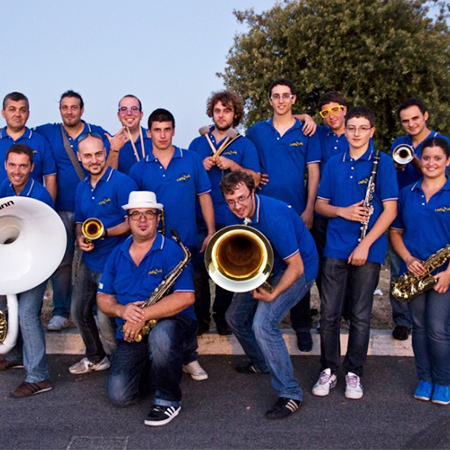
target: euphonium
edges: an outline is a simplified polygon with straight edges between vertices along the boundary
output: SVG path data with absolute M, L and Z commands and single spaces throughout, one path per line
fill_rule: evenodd
M 90 244 L 94 240 L 101 238 L 104 234 L 105 230 L 103 223 L 99 219 L 95 218 L 87 218 L 83 223 L 81 227 L 81 232 L 86 239 Z
M 400 301 L 404 301 L 408 302 L 417 296 L 428 290 L 432 289 L 436 283 L 436 279 L 431 275 L 434 270 L 444 264 L 450 256 L 450 244 L 449 244 L 429 257 L 423 264 L 426 269 L 426 274 L 420 277 L 416 276 L 409 271 L 399 277 L 392 280 L 391 287 L 392 287 L 391 292 L 394 297 Z
M 411 146 L 407 144 L 400 144 L 393 149 L 392 156 L 394 162 L 400 165 L 405 165 L 409 163 L 413 160 L 414 156 L 414 148 Z
M 246 225 L 232 225 L 219 230 L 211 239 L 205 252 L 205 266 L 212 280 L 222 288 L 232 292 L 248 292 L 254 289 L 261 287 L 271 292 L 272 288 L 267 281 L 273 269 L 274 255 L 270 242 L 264 234 L 257 230 Z
M 8 315 L 0 310 L 0 354 L 8 353 L 15 345 L 19 328 L 17 294 L 30 290 L 42 283 L 49 278 L 60 263 L 64 255 L 66 247 L 66 232 L 63 222 L 53 209 L 41 201 L 26 197 L 17 196 L 2 198 L 0 204 L 0 295 L 6 295 Z

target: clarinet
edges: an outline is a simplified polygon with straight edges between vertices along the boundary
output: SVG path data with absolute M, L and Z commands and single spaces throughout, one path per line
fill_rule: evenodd
M 363 206 L 369 209 L 369 213 L 367 219 L 361 223 L 360 231 L 360 235 L 358 241 L 361 242 L 366 236 L 371 215 L 373 214 L 374 209 L 372 204 L 373 200 L 373 196 L 375 191 L 375 182 L 377 174 L 380 157 L 380 151 L 376 149 L 375 153 L 370 176 L 366 190 Z

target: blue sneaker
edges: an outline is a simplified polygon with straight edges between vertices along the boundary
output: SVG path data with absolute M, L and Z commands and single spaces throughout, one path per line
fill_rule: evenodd
M 415 398 L 422 401 L 430 401 L 432 394 L 433 388 L 433 384 L 429 381 L 419 380 L 419 383 L 417 387 L 414 392 L 414 398 Z
M 434 385 L 433 393 L 432 396 L 431 401 L 434 403 L 444 405 L 448 405 L 450 402 L 450 386 L 444 385 Z

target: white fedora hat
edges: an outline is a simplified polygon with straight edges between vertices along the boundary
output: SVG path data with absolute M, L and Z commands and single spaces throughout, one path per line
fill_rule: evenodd
M 148 191 L 132 191 L 129 196 L 128 204 L 122 206 L 125 210 L 141 208 L 157 209 L 161 210 L 163 209 L 163 205 L 157 202 L 156 196 L 154 192 Z

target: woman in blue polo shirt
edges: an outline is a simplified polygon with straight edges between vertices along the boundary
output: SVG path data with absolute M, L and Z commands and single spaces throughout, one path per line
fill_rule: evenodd
M 423 178 L 412 185 L 406 187 L 401 191 L 398 208 L 398 215 L 391 228 L 390 237 L 392 245 L 403 261 L 403 272 L 407 270 L 419 277 L 425 274 L 424 260 L 450 243 L 450 181 L 445 173 L 450 163 L 450 145 L 444 138 L 434 137 L 426 140 L 423 145 L 421 159 Z M 419 383 L 414 393 L 415 399 L 446 405 L 450 403 L 450 265 L 446 263 L 434 272 L 436 283 L 433 289 L 427 291 L 412 299 L 409 304 L 413 323 L 412 341 Z

